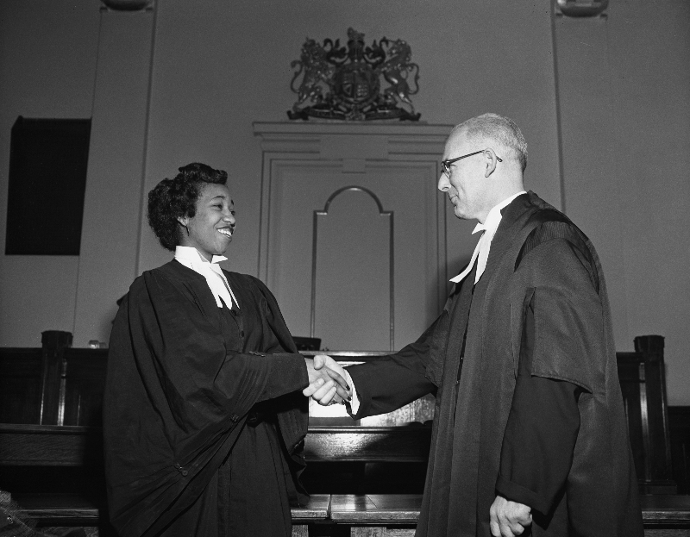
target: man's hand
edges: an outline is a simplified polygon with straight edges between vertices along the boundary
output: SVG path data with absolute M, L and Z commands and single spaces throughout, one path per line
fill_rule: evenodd
M 528 526 L 532 524 L 531 508 L 523 504 L 510 501 L 499 495 L 495 499 L 490 509 L 490 526 L 492 537 L 513 537 L 522 534 Z
M 310 385 L 302 391 L 306 397 L 311 397 L 320 404 L 325 406 L 333 403 L 341 403 L 345 400 L 351 400 L 350 389 L 345 378 L 345 374 L 343 368 L 329 356 L 325 355 L 317 355 L 313 359 L 305 358 L 309 376 Z

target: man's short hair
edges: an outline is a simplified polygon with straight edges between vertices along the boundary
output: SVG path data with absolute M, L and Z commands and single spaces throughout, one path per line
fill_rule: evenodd
M 481 138 L 485 140 L 492 140 L 496 141 L 503 146 L 515 152 L 515 156 L 519 162 L 523 173 L 526 168 L 528 156 L 526 140 L 516 123 L 509 118 L 492 113 L 487 113 L 467 120 L 454 128 L 453 133 L 460 130 L 464 131 L 468 138 Z

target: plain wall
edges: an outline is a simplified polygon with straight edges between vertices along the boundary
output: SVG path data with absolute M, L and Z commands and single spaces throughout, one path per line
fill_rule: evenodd
M 74 331 L 79 258 L 74 256 L 4 256 L 11 128 L 19 115 L 30 118 L 91 118 L 92 112 L 100 22 L 98 2 L 11 0 L 0 2 L 0 201 L 0 316 L 0 344 L 4 346 L 25 346 L 40 347 L 42 331 L 48 329 Z M 41 219 L 42 215 L 36 213 L 35 218 Z
M 553 16 L 545 2 L 457 1 L 278 1 L 164 0 L 151 13 L 102 13 L 96 0 L 2 0 L 0 6 L 0 191 L 6 200 L 10 129 L 17 117 L 104 117 L 112 118 L 114 129 L 97 129 L 91 141 L 103 166 L 90 166 L 85 214 L 91 214 L 80 257 L 0 256 L 0 346 L 39 346 L 41 330 L 58 329 L 74 332 L 77 347 L 90 339 L 106 341 L 116 302 L 134 276 L 171 258 L 147 229 L 143 207 L 144 196 L 160 179 L 174 175 L 179 166 L 198 160 L 229 171 L 239 224 L 226 267 L 257 275 L 262 152 L 251 128 L 254 121 L 282 121 L 297 97 L 290 91 L 291 61 L 297 59 L 305 38 L 346 40 L 348 26 L 364 33 L 367 44 L 382 37 L 405 39 L 412 47 L 412 60 L 420 65 L 420 92 L 412 98 L 425 123 L 450 125 L 489 110 L 510 116 L 522 127 L 531 149 L 526 186 L 568 213 L 595 242 L 607 275 L 618 350 L 631 350 L 633 336 L 650 333 L 665 335 L 670 404 L 690 404 L 690 390 L 682 379 L 690 376 L 688 320 L 688 232 L 680 220 L 689 199 L 687 176 L 690 135 L 690 8 L 685 0 L 619 0 L 611 3 L 605 18 L 575 20 Z M 447 219 L 449 273 L 458 272 L 473 250 L 472 224 Z M 118 75 L 138 93 L 131 101 L 96 88 Z M 0 203 L 0 245 L 4 253 L 6 201 Z M 134 36 L 123 30 L 132 18 L 139 18 Z M 123 147 L 122 136 L 131 124 L 131 146 Z M 94 204 L 102 204 L 107 210 L 97 219 Z M 117 37 L 127 54 L 117 55 Z M 140 39 L 141 57 L 131 48 Z
M 690 335 L 687 328 L 690 320 L 690 278 L 686 266 L 690 258 L 690 228 L 683 223 L 690 198 L 690 151 L 690 4 L 682 0 L 647 2 L 640 0 L 619 0 L 611 2 L 607 18 L 585 19 L 557 18 L 555 23 L 565 211 L 593 241 L 602 260 L 612 308 L 617 350 L 631 350 L 634 336 L 656 333 L 665 336 L 665 357 L 669 405 L 690 404 Z

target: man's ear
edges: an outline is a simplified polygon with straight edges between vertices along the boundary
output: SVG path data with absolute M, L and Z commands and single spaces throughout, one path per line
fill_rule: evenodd
M 485 178 L 490 177 L 494 172 L 496 168 L 498 161 L 495 153 L 491 149 L 487 149 L 484 153 L 485 163 Z
M 188 227 L 187 226 L 189 222 L 189 217 L 187 216 L 183 216 L 185 217 L 177 217 L 177 219 L 178 223 L 184 227 Z

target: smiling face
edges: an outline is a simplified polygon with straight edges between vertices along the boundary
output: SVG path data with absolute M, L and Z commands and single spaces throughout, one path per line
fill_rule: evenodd
M 487 181 L 485 174 L 487 167 L 487 157 L 485 153 L 480 153 L 450 164 L 450 176 L 442 172 L 438 182 L 438 189 L 446 194 L 454 207 L 454 214 L 461 219 L 481 219 L 488 212 L 486 195 Z M 451 159 L 483 149 L 481 145 L 468 139 L 461 130 L 452 134 L 446 144 L 443 159 Z
M 182 217 L 177 220 L 189 230 L 182 229 L 179 245 L 195 247 L 203 257 L 210 261 L 213 255 L 222 255 L 230 244 L 236 224 L 234 206 L 229 190 L 225 185 L 208 183 L 201 187 L 195 207 L 195 217 Z

